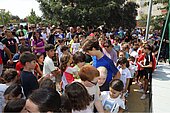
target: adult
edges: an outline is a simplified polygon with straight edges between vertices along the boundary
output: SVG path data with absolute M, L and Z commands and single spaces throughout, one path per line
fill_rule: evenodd
M 83 51 L 92 56 L 93 58 L 93 66 L 97 68 L 100 66 L 104 66 L 108 71 L 107 78 L 106 77 L 106 82 L 102 85 L 101 89 L 106 90 L 104 91 L 108 91 L 109 89 L 109 82 L 113 79 L 119 79 L 120 77 L 120 73 L 114 64 L 113 61 L 101 52 L 98 40 L 94 38 L 90 37 L 88 37 L 85 41 L 84 45 L 82 47 Z
M 26 35 L 27 37 L 27 31 L 28 30 L 24 29 L 23 25 L 20 25 L 18 31 L 17 29 L 17 33 L 18 35 L 20 31 L 23 31 L 25 37 Z
M 8 61 L 12 62 L 12 58 L 10 50 L 3 44 L 0 42 L 0 76 L 1 76 L 3 69 L 3 65 L 2 54 L 3 52 L 1 51 L 5 51 L 8 56 L 8 57 L 10 60 Z
M 41 53 L 45 54 L 45 40 L 41 38 L 41 33 L 38 31 L 36 31 L 34 36 L 33 45 L 33 50 L 35 54 L 37 53 Z
M 74 29 L 75 28 L 71 27 L 70 26 L 69 31 L 66 36 L 66 39 L 69 40 L 73 39 L 74 35 L 75 35 L 74 30 Z
M 6 36 L 3 40 L 2 38 L 2 43 L 9 49 L 12 55 L 12 56 L 16 53 L 18 52 L 18 48 L 16 40 L 13 38 L 12 32 L 8 29 L 5 31 Z M 10 58 L 6 55 L 8 54 L 5 54 L 4 60 L 4 64 L 6 64 L 8 59 Z
M 102 49 L 104 54 L 111 59 L 114 63 L 115 65 L 117 61 L 117 52 L 114 50 L 113 45 L 112 45 L 110 40 L 106 40 L 103 45 L 103 48 Z

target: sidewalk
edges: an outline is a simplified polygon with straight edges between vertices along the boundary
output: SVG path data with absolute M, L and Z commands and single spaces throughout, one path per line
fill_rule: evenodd
M 161 63 L 163 64 L 158 65 L 156 70 L 153 74 L 152 85 L 152 112 L 155 113 L 170 113 L 170 66 L 169 64 L 165 64 Z

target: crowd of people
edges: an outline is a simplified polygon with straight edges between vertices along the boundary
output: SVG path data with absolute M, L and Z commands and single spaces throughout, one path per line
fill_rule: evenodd
M 128 97 L 132 92 L 130 92 L 132 83 L 139 85 L 139 91 L 144 94 L 139 98 L 143 100 L 147 98 L 147 92 L 150 91 L 148 86 L 151 82 L 152 73 L 156 66 L 156 57 L 160 40 L 160 32 L 156 30 L 151 33 L 148 40 L 144 41 L 145 30 L 139 28 L 132 30 L 128 30 L 121 27 L 117 29 L 115 28 L 109 30 L 103 27 L 94 28 L 93 26 L 89 26 L 88 29 L 79 26 L 75 27 L 68 27 L 66 30 L 60 27 L 50 26 L 34 25 L 26 26 L 21 25 L 17 28 L 11 25 L 10 27 L 0 26 L 0 106 L 0 112 L 8 113 L 10 112 L 23 113 L 27 112 L 31 113 L 36 112 L 66 112 L 75 113 L 112 112 L 116 113 L 125 111 L 128 107 L 126 101 Z

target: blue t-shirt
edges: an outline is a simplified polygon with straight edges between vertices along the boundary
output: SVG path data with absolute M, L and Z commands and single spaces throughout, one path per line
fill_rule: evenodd
M 118 70 L 111 59 L 109 59 L 105 54 L 102 58 L 98 59 L 96 58 L 98 57 L 94 56 L 92 57 L 93 61 L 93 66 L 97 68 L 101 66 L 104 66 L 107 70 L 107 75 L 106 82 L 102 85 L 104 86 L 100 87 L 100 90 L 104 91 L 108 91 L 109 89 L 109 84 L 112 79 L 113 76 L 116 75 L 119 70 Z

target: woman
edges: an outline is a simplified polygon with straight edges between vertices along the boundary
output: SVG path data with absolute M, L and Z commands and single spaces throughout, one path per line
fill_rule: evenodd
M 45 39 L 44 41 L 41 37 L 41 35 L 39 31 L 36 31 L 34 36 L 33 45 L 33 50 L 35 54 L 37 53 L 41 53 L 45 54 Z

